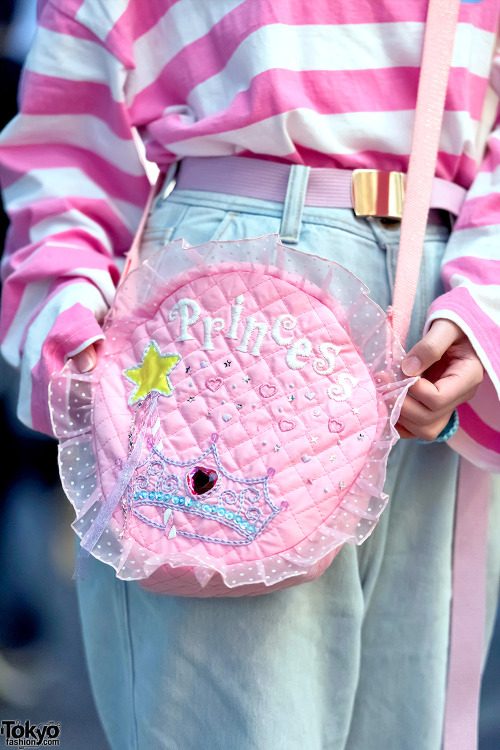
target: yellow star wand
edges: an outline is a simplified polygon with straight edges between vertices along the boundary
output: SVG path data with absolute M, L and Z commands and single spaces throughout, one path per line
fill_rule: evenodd
M 181 356 L 177 354 L 167 353 L 162 355 L 155 341 L 151 341 L 144 354 L 142 362 L 134 368 L 127 369 L 123 371 L 124 376 L 137 386 L 130 397 L 129 402 L 130 406 L 142 400 L 152 392 L 157 392 L 162 395 L 169 396 L 173 393 L 173 389 L 168 376 L 180 360 Z

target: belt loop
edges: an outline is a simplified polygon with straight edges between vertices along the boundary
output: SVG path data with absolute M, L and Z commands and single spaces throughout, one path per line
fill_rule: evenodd
M 282 241 L 292 244 L 298 243 L 300 235 L 302 216 L 310 171 L 310 167 L 301 165 L 291 165 L 289 176 L 280 230 L 280 237 Z
M 175 182 L 180 162 L 179 161 L 171 163 L 165 173 L 159 173 L 158 178 L 162 180 L 162 184 L 157 193 L 152 204 L 149 215 L 152 215 L 160 204 L 167 198 L 175 185 Z
M 175 182 L 180 165 L 181 161 L 177 161 L 170 164 L 167 170 L 165 178 L 160 194 L 163 201 L 168 195 L 172 189 L 172 183 Z

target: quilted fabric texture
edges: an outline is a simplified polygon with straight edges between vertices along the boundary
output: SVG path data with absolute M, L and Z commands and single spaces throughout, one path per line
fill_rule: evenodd
M 88 375 L 77 374 L 70 365 L 51 382 L 51 404 L 54 427 L 60 441 L 60 467 L 64 487 L 78 514 L 74 526 L 86 550 L 115 567 L 119 578 L 140 581 L 157 592 L 205 596 L 256 594 L 299 583 L 321 574 L 345 541 L 361 543 L 371 532 L 388 499 L 382 491 L 388 452 L 398 437 L 394 427 L 405 394 L 414 380 L 402 377 L 400 364 L 403 354 L 382 311 L 369 299 L 364 285 L 343 267 L 283 246 L 275 236 L 237 242 L 211 242 L 193 249 L 181 241 L 171 243 L 128 277 L 117 293 L 116 303 L 105 324 L 106 341 L 97 369 Z

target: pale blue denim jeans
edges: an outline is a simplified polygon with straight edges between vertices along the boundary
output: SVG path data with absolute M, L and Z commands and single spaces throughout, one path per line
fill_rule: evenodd
M 257 597 L 198 599 L 151 594 L 134 583 L 116 580 L 113 569 L 92 558 L 86 579 L 77 583 L 89 671 L 99 714 L 113 750 L 440 750 L 447 665 L 452 545 L 457 457 L 446 444 L 425 444 L 401 439 L 390 455 L 385 489 L 392 498 L 373 534 L 361 547 L 346 545 L 323 576 L 311 583 Z M 378 220 L 356 219 L 350 209 L 303 208 L 293 195 L 298 208 L 282 224 L 284 204 L 198 191 L 174 191 L 170 196 L 157 198 L 144 241 L 144 253 L 160 249 L 167 241 L 181 237 L 194 245 L 218 238 L 226 240 L 277 233 L 298 239 L 298 249 L 334 260 L 349 268 L 369 286 L 372 298 L 384 309 L 391 303 L 400 229 L 385 227 Z M 446 223 L 434 214 L 428 228 L 408 347 L 419 339 L 430 302 L 442 292 L 439 267 L 449 232 Z M 488 637 L 495 607 L 498 576 L 498 549 L 492 545 L 490 560 Z

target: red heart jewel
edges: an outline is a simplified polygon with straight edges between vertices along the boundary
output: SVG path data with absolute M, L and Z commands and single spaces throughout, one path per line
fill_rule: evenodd
M 200 466 L 196 466 L 187 473 L 186 480 L 189 488 L 192 495 L 199 496 L 211 491 L 216 485 L 218 478 L 217 472 L 213 469 Z

